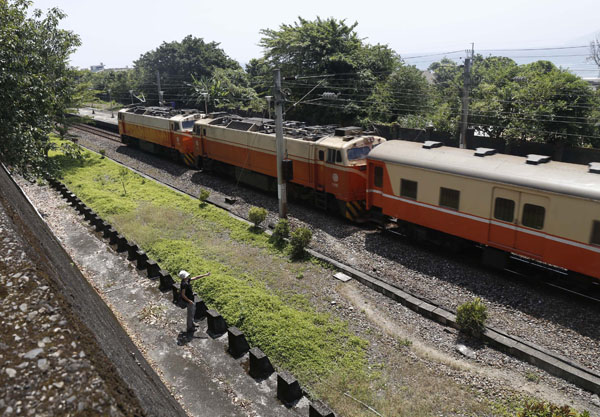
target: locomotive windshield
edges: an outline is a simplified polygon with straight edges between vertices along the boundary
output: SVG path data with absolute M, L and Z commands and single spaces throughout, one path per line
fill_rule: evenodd
M 184 130 L 187 129 L 192 129 L 194 125 L 195 121 L 196 120 L 187 120 L 182 122 L 182 126 Z
M 369 146 L 361 146 L 363 147 L 359 147 L 348 149 L 347 152 L 347 156 L 349 161 L 362 159 L 366 159 L 366 157 L 372 148 Z

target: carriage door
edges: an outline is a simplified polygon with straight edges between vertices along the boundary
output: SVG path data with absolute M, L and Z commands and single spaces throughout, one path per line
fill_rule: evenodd
M 531 256 L 543 256 L 546 239 L 543 230 L 544 230 L 549 207 L 549 198 L 525 193 L 520 193 L 519 215 L 519 219 L 518 223 L 520 227 L 517 233 L 516 239 L 515 248 L 526 253 Z
M 326 150 L 327 149 L 315 146 L 315 157 L 314 162 L 315 170 L 315 174 L 314 178 L 315 180 L 314 184 L 316 189 L 322 191 L 325 187 L 325 181 L 324 183 L 325 175 L 325 164 Z
M 508 250 L 515 248 L 517 233 L 517 212 L 520 202 L 520 192 L 495 187 L 493 190 L 493 196 L 491 208 L 491 219 L 489 227 L 489 234 L 488 238 L 489 242 Z

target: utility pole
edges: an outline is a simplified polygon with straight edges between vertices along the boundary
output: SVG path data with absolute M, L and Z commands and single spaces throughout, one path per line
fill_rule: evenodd
M 204 98 L 205 104 L 205 115 L 208 115 L 207 106 L 208 96 L 208 92 L 203 92 L 201 93 Z
M 274 95 L 276 131 L 277 167 L 278 201 L 279 199 L 279 217 L 282 219 L 287 218 L 287 200 L 286 183 L 283 177 L 283 160 L 285 153 L 285 144 L 283 134 L 283 107 L 284 99 L 281 90 L 281 77 L 279 69 L 274 69 Z
M 163 92 L 161 89 L 161 85 L 160 74 L 158 70 L 157 69 L 156 74 L 158 90 L 158 96 L 159 106 L 163 106 L 164 104 L 163 96 Z
M 466 50 L 467 58 L 465 58 L 464 69 L 463 98 L 462 96 L 462 115 L 460 136 L 459 143 L 459 148 L 466 149 L 466 136 L 468 124 L 469 93 L 471 85 L 471 78 L 470 74 L 472 62 L 474 55 L 474 43 L 472 43 L 472 47 L 470 51 Z
M 108 89 L 109 101 L 111 109 L 111 118 L 114 118 L 114 107 L 112 103 L 111 90 L 112 89 Z
M 268 118 L 271 119 L 271 101 L 273 97 L 271 96 L 265 96 L 266 102 L 267 100 L 268 110 Z

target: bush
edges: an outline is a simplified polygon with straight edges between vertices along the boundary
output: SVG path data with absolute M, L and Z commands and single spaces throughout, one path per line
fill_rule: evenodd
M 305 251 L 304 251 L 310 242 L 312 238 L 312 232 L 307 228 L 301 227 L 292 232 L 290 240 L 291 250 L 291 254 L 293 258 L 297 259 L 304 255 Z
M 524 409 L 520 410 L 516 417 L 588 417 L 591 415 L 586 411 L 578 413 L 566 405 L 561 407 L 554 404 L 540 401 L 530 401 L 525 405 Z
M 253 223 L 255 228 L 258 228 L 261 223 L 266 219 L 267 211 L 266 209 L 258 207 L 252 207 L 249 211 L 249 220 Z
M 459 306 L 457 309 L 456 319 L 459 329 L 465 332 L 476 336 L 482 334 L 485 328 L 485 323 L 487 319 L 487 308 L 483 302 L 478 296 L 473 301 L 467 302 Z
M 106 150 L 104 149 L 100 149 L 99 152 L 100 156 L 101 154 L 101 159 L 105 157 Z
M 281 247 L 284 245 L 285 241 L 289 236 L 289 224 L 288 220 L 284 219 L 280 219 L 275 227 L 272 235 L 269 242 L 273 243 L 276 247 Z
M 202 189 L 199 194 L 198 198 L 200 201 L 201 202 L 200 205 L 203 206 L 206 204 L 206 200 L 209 198 L 210 194 L 210 193 L 208 190 L 204 189 Z

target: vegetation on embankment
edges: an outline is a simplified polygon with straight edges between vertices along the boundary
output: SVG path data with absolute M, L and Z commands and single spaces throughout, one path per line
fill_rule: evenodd
M 350 331 L 348 324 L 331 314 L 317 311 L 310 298 L 309 279 L 320 280 L 331 274 L 312 262 L 289 262 L 289 249 L 284 249 L 254 227 L 233 218 L 220 209 L 176 192 L 134 173 L 99 155 L 84 150 L 81 161 L 59 154 L 51 154 L 63 167 L 64 182 L 88 205 L 130 239 L 135 241 L 174 276 L 182 268 L 194 274 L 210 271 L 211 275 L 193 284 L 211 308 L 217 309 L 231 325 L 235 325 L 244 331 L 251 345 L 261 347 L 277 366 L 293 373 L 308 391 L 323 399 L 341 415 L 364 416 L 373 414 L 356 400 L 360 400 L 387 416 L 405 416 L 462 413 L 466 415 L 494 415 L 493 406 L 464 386 L 443 375 L 434 375 L 428 367 L 416 362 L 408 347 L 379 351 L 385 363 L 370 363 L 367 357 L 370 344 Z M 510 407 L 504 415 L 508 415 L 517 408 Z

